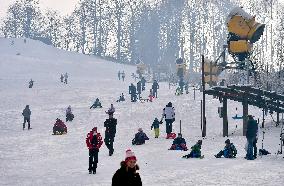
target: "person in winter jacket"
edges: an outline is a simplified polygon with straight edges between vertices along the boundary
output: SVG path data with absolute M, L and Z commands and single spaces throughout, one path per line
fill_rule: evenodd
M 214 156 L 217 158 L 221 158 L 223 156 L 226 158 L 235 158 L 237 153 L 237 151 L 233 143 L 230 143 L 230 141 L 228 138 L 225 142 L 225 146 L 223 151 L 222 149 L 217 155 Z
M 146 90 L 145 89 L 145 85 L 146 81 L 144 77 L 141 78 L 142 91 Z
M 179 82 L 180 92 L 182 95 L 183 93 L 183 91 L 185 83 L 184 82 L 182 78 L 181 78 Z
M 99 132 L 98 134 L 97 127 L 95 127 L 87 134 L 86 143 L 89 150 L 89 166 L 88 171 L 89 169 L 89 174 L 96 174 L 97 165 L 98 161 L 98 157 L 99 149 L 103 143 L 102 141 L 102 137 L 101 136 Z
M 125 98 L 123 93 L 122 93 L 118 100 L 115 102 L 121 102 L 125 101 Z
M 163 110 L 163 117 L 165 117 L 166 127 L 167 138 L 169 138 L 172 132 L 172 124 L 175 120 L 175 114 L 174 107 L 173 107 L 171 102 L 169 102 Z
M 99 98 L 96 98 L 95 103 L 94 101 L 93 105 L 91 105 L 90 109 L 95 108 L 102 108 L 101 101 L 100 103 Z
M 140 145 L 145 144 L 145 140 L 149 140 L 149 139 L 145 133 L 143 132 L 142 128 L 139 128 L 138 131 L 139 132 L 135 134 L 135 137 L 132 141 L 132 145 Z
M 74 118 L 74 116 L 72 112 L 72 111 L 70 104 L 66 110 L 66 123 L 68 121 L 72 121 Z
M 29 88 L 32 88 L 33 86 L 34 81 L 31 79 L 29 82 Z
M 142 85 L 141 81 L 138 81 L 137 84 L 137 91 L 138 97 L 140 100 L 141 96 L 142 89 Z
M 201 152 L 202 140 L 198 140 L 198 141 L 195 145 L 191 147 L 191 151 L 190 154 L 184 156 L 181 158 L 201 158 Z
M 136 102 L 137 96 L 136 92 L 136 88 L 133 84 L 132 82 L 131 85 L 129 87 L 129 93 L 131 96 L 131 102 Z
M 159 85 L 157 81 L 158 80 L 154 80 L 153 85 L 152 83 L 153 96 L 157 98 L 157 90 L 159 89 Z
M 106 119 L 105 123 L 104 121 L 104 127 L 106 128 L 105 131 L 105 138 L 104 140 L 105 144 L 109 150 L 109 156 L 113 156 L 112 155 L 114 151 L 113 144 L 116 132 L 117 119 L 113 118 L 113 115 L 109 115 L 109 119 Z
M 30 122 L 31 110 L 29 109 L 29 105 L 26 105 L 25 109 L 23 110 L 22 115 L 24 116 L 23 131 L 25 128 L 25 124 L 27 121 L 28 125 L 28 130 L 32 128 L 30 126 Z
M 170 149 L 171 150 L 183 150 L 185 151 L 189 150 L 187 148 L 185 139 L 183 138 L 181 133 L 178 133 L 178 137 L 174 139 L 173 143 Z
M 60 77 L 61 82 L 63 82 L 64 77 L 62 73 Z
M 119 81 L 121 77 L 121 72 L 119 70 L 118 72 L 118 77 Z
M 151 131 L 154 127 L 155 137 L 156 138 L 160 137 L 159 136 L 159 125 L 161 124 L 159 120 L 157 119 L 159 118 L 155 118 L 152 124 L 151 129 Z
M 112 103 L 110 107 L 108 110 L 107 112 L 106 110 L 106 114 L 111 115 L 113 115 L 115 111 L 115 109 Z
M 67 127 L 64 123 L 63 121 L 58 118 L 57 118 L 55 123 L 53 127 L 53 135 L 59 135 L 66 134 L 67 132 Z
M 253 143 L 256 139 L 257 131 L 257 122 L 254 120 L 252 115 L 248 115 L 247 118 L 248 116 L 247 128 L 246 135 L 248 146 L 248 148 L 247 153 L 245 158 L 248 160 L 254 160 L 253 153 Z
M 123 82 L 125 78 L 125 74 L 124 70 L 121 74 L 121 75 Z
M 152 89 L 150 89 L 150 93 L 148 97 L 149 97 L 149 101 L 152 102 L 154 97 L 153 94 Z
M 64 74 L 64 83 L 67 84 L 68 75 L 67 72 Z
M 112 186 L 142 186 L 142 183 L 140 175 L 135 171 L 139 170 L 139 166 L 136 164 L 137 160 L 137 159 L 134 153 L 129 149 L 126 152 L 126 156 L 125 160 L 120 163 L 120 167 L 121 166 L 115 173 L 112 178 Z

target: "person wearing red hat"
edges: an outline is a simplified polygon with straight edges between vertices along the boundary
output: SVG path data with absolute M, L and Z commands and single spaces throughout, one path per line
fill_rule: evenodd
M 96 174 L 96 170 L 98 161 L 98 155 L 99 149 L 101 146 L 103 142 L 102 143 L 102 138 L 100 134 L 97 130 L 97 127 L 94 127 L 88 134 L 86 139 L 86 143 L 89 150 L 89 174 L 94 173 L 92 174 Z
M 142 186 L 142 183 L 140 175 L 135 171 L 139 170 L 139 166 L 136 163 L 137 159 L 134 153 L 129 148 L 126 152 L 126 156 L 124 161 L 122 161 L 120 165 L 121 165 L 120 169 L 117 170 L 112 179 L 112 186 L 122 186 L 120 185 L 127 186 Z

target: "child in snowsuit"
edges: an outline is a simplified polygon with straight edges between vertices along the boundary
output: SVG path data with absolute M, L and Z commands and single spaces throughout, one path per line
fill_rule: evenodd
M 221 158 L 222 156 L 222 155 L 226 158 L 235 158 L 237 153 L 237 151 L 234 145 L 232 144 L 234 143 L 230 143 L 230 141 L 228 138 L 225 142 L 226 146 L 225 144 L 224 150 L 222 150 L 216 155 L 214 156 L 217 158 Z
M 174 139 L 173 143 L 170 149 L 168 150 L 182 150 L 186 151 L 188 150 L 186 146 L 186 142 L 184 138 L 183 138 L 181 133 L 178 133 L 178 137 Z
M 96 174 L 97 165 L 98 161 L 98 155 L 99 149 L 103 143 L 101 135 L 97 131 L 97 127 L 94 127 L 88 134 L 86 139 L 86 143 L 89 150 L 89 166 L 88 171 L 89 169 L 89 174 Z
M 159 118 L 155 118 L 155 119 L 152 124 L 151 129 L 151 131 L 154 127 L 155 137 L 156 138 L 160 137 L 159 136 L 159 127 L 160 123 L 158 119 Z
M 102 108 L 101 102 L 100 102 L 98 98 L 97 97 L 94 103 L 90 108 L 90 109 L 95 108 Z
M 72 121 L 74 118 L 74 116 L 71 109 L 71 108 L 70 104 L 66 110 L 66 123 L 68 121 Z
M 135 134 L 135 137 L 132 141 L 132 145 L 140 145 L 145 144 L 145 140 L 149 140 L 149 139 L 145 133 L 143 132 L 142 128 L 139 128 L 138 131 L 139 132 Z
M 202 140 L 198 140 L 198 141 L 195 145 L 191 147 L 191 151 L 190 154 L 184 156 L 181 158 L 201 158 L 201 150 Z

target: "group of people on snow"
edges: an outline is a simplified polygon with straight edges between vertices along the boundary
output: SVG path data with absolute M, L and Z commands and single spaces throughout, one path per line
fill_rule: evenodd
M 121 80 L 121 78 L 123 82 L 125 78 L 125 72 L 123 70 L 122 72 L 118 71 L 118 79 Z

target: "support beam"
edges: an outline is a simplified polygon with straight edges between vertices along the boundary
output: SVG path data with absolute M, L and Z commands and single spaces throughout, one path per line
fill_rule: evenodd
M 248 112 L 248 105 L 247 98 L 244 98 L 244 100 L 242 104 L 243 104 L 243 136 L 247 135 L 246 134 L 247 129 L 247 125 L 248 117 L 247 118 Z
M 228 123 L 227 108 L 227 98 L 223 98 L 223 137 L 227 136 L 228 138 Z

